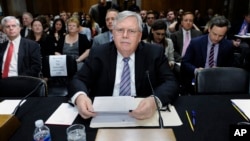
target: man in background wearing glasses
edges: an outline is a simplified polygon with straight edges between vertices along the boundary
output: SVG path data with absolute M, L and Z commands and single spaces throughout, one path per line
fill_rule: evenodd
M 146 119 L 152 116 L 157 108 L 154 99 L 150 84 L 151 82 L 157 99 L 157 103 L 160 107 L 171 103 L 177 95 L 177 86 L 175 78 L 169 67 L 167 59 L 164 54 L 164 48 L 152 44 L 148 44 L 141 42 L 142 30 L 142 21 L 140 15 L 134 12 L 128 11 L 123 11 L 116 17 L 113 23 L 113 31 L 114 42 L 108 43 L 92 48 L 88 57 L 84 65 L 78 73 L 74 77 L 70 85 L 69 91 L 72 101 L 77 107 L 80 115 L 85 119 L 92 117 L 96 115 L 92 106 L 92 102 L 90 98 L 97 96 L 122 96 L 120 95 L 132 96 L 145 97 L 140 103 L 136 109 L 129 113 L 129 115 L 137 119 Z M 127 81 L 124 82 L 125 75 Z M 124 90 L 124 86 L 126 86 Z

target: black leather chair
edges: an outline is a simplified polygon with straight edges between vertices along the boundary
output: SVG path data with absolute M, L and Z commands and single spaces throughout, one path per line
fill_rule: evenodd
M 48 95 L 51 96 L 65 96 L 68 94 L 68 90 L 67 87 L 69 82 L 74 75 L 77 71 L 77 64 L 76 60 L 74 56 L 67 55 L 66 58 L 66 63 L 67 75 L 65 76 L 56 76 L 58 75 L 51 76 L 50 73 L 50 69 L 49 56 L 47 56 L 44 58 L 43 59 L 42 69 L 43 71 L 43 76 L 48 78 Z
M 200 71 L 196 74 L 196 82 L 195 86 L 196 90 L 196 94 L 248 94 L 249 92 L 249 79 L 248 72 L 245 70 L 240 68 L 230 67 L 220 67 L 216 68 L 212 68 L 204 69 Z
M 42 79 L 34 77 L 28 76 L 12 76 L 14 77 L 9 77 L 1 79 L 0 80 L 0 96 L 3 97 L 24 97 L 28 95 L 31 97 L 47 96 L 47 86 L 46 82 Z

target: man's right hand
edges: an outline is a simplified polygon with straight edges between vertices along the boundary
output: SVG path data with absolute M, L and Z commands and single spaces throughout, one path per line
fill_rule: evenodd
M 94 111 L 92 104 L 92 103 L 91 99 L 86 95 L 82 94 L 78 96 L 75 101 L 76 106 L 78 109 L 78 111 L 81 117 L 85 119 L 87 119 L 91 117 L 93 117 L 97 114 L 96 113 L 92 111 Z

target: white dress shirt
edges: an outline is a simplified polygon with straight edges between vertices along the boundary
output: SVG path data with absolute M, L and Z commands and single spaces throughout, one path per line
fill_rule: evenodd
M 8 50 L 10 45 L 10 42 L 12 42 L 14 46 L 14 50 L 13 50 L 14 52 L 11 59 L 9 71 L 8 76 L 18 76 L 18 55 L 19 47 L 21 38 L 20 34 L 17 38 L 12 41 L 9 41 L 9 42 L 5 51 L 3 60 L 2 69 L 2 73 L 3 71 L 5 62 L 7 55 Z

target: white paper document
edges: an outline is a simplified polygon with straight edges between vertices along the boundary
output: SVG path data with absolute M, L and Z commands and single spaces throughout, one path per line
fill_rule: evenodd
M 67 76 L 67 70 L 66 55 L 50 55 L 49 58 L 50 74 L 52 76 Z
M 17 106 L 21 100 L 3 100 L 0 104 L 0 114 L 12 114 L 14 110 Z M 21 105 L 26 102 L 26 100 L 22 100 L 24 101 L 19 105 Z
M 249 120 L 250 118 L 250 99 L 231 99 L 231 100 L 235 106 L 236 105 L 248 118 Z
M 97 97 L 94 99 L 93 108 L 94 106 L 94 111 L 97 112 L 97 116 L 91 119 L 90 127 L 94 128 L 107 127 L 129 127 L 144 126 L 155 127 L 159 126 L 158 117 L 158 112 L 156 111 L 154 115 L 150 119 L 142 120 L 138 120 L 129 116 L 128 114 L 129 110 L 132 110 L 136 108 L 139 103 L 142 99 L 142 98 L 125 97 L 121 96 L 121 97 L 117 96 L 119 97 Z M 179 116 L 174 107 L 175 106 L 170 106 L 170 111 L 172 112 L 166 111 L 161 111 L 162 119 L 163 117 L 164 126 L 178 126 L 182 125 L 182 121 L 180 120 Z
M 62 103 L 56 110 L 48 119 L 45 123 L 48 124 L 65 125 L 71 125 L 75 119 L 78 114 L 77 108 L 70 105 L 71 104 L 66 103 Z

